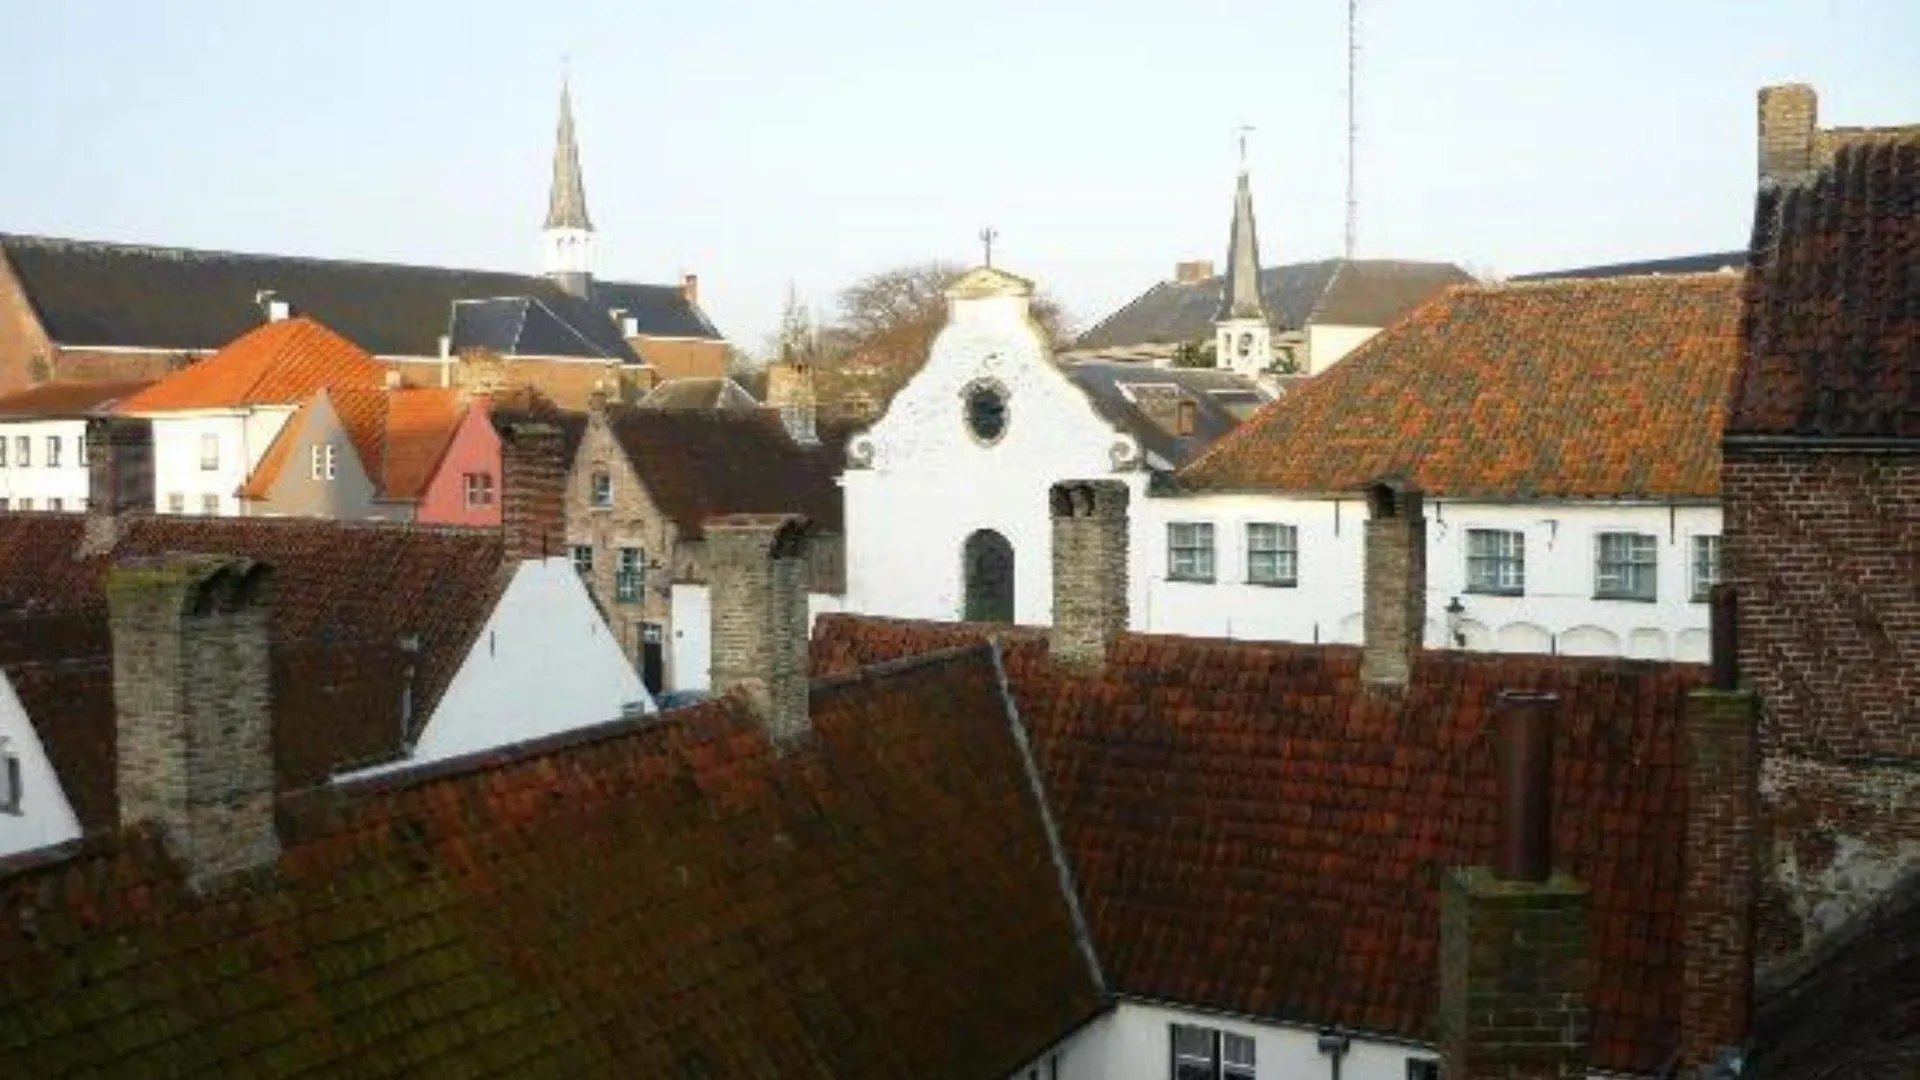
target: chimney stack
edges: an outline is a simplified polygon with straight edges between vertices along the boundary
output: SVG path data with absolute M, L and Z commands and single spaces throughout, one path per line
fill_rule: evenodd
M 1590 1019 L 1589 891 L 1565 874 L 1551 872 L 1551 745 L 1558 702 L 1553 695 L 1505 692 L 1494 703 L 1500 722 L 1500 854 L 1495 866 L 1449 870 L 1442 885 L 1439 1018 L 1443 1072 L 1447 1080 L 1585 1080 Z
M 1049 636 L 1051 657 L 1056 664 L 1096 672 L 1103 668 L 1111 638 L 1127 630 L 1129 615 L 1129 487 L 1117 479 L 1057 482 L 1050 490 L 1052 529 L 1053 611 Z
M 154 468 L 151 421 L 127 417 L 97 417 L 87 420 L 86 437 L 89 490 L 83 540 L 77 557 L 92 558 L 112 549 L 118 543 L 122 515 L 154 510 Z
M 689 272 L 683 274 L 682 292 L 687 303 L 697 307 L 699 302 L 699 279 L 697 274 Z
M 1212 260 L 1198 260 L 1176 262 L 1175 283 L 1188 284 L 1205 281 L 1215 276 Z
M 1758 170 L 1761 187 L 1799 183 L 1811 178 L 1820 166 L 1817 119 L 1818 113 L 1817 95 L 1813 87 L 1805 84 L 1786 84 L 1762 88 L 1758 95 Z
M 564 441 L 561 429 L 545 422 L 508 423 L 500 430 L 501 458 L 501 511 L 508 559 L 519 561 L 547 558 L 561 553 L 566 542 L 564 490 L 569 463 L 563 462 Z
M 808 648 L 810 626 L 807 592 L 809 577 L 809 524 L 805 518 L 789 514 L 735 514 L 709 519 L 704 525 L 710 568 L 712 685 L 716 693 L 744 693 L 776 743 L 804 736 L 810 730 Z
M 1365 525 L 1363 583 L 1363 640 L 1362 679 L 1371 686 L 1403 689 L 1410 679 L 1416 655 L 1422 647 L 1425 618 L 1426 584 L 1426 537 L 1423 496 L 1419 490 L 1401 480 L 1383 479 L 1368 488 L 1369 518 Z
M 173 555 L 123 562 L 111 571 L 107 581 L 117 722 L 117 798 L 120 824 L 157 823 L 195 889 L 235 872 L 271 864 L 280 853 L 274 819 L 275 787 L 268 652 L 272 574 L 268 566 L 248 559 L 208 555 Z
M 1732 629 L 1735 594 L 1731 585 L 1720 584 L 1712 592 L 1713 685 L 1690 692 L 1683 720 L 1689 755 L 1683 910 L 1683 995 L 1680 1012 L 1681 1066 L 1693 1071 L 1744 1050 L 1752 1023 L 1758 803 L 1757 701 L 1752 693 L 1738 689 Z

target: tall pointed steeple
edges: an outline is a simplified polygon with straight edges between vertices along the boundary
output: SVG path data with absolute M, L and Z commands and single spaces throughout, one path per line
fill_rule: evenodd
M 1215 366 L 1230 369 L 1252 376 L 1265 371 L 1273 363 L 1271 328 L 1260 290 L 1260 261 L 1249 174 L 1246 162 L 1246 127 L 1239 132 L 1240 162 L 1226 271 L 1219 306 L 1215 315 L 1216 337 Z
M 593 228 L 587 209 L 568 82 L 563 79 L 548 211 L 544 227 L 545 270 L 563 289 L 583 297 L 590 291 L 593 256 Z

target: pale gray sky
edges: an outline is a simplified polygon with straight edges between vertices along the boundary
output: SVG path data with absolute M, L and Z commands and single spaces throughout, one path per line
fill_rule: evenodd
M 977 229 L 989 221 L 1002 233 L 996 263 L 1040 280 L 1087 322 L 1163 277 L 1181 257 L 1224 258 L 1237 124 L 1256 126 L 1249 154 L 1268 263 L 1337 254 L 1343 225 L 1345 0 L 967 0 L 870 0 L 528 3 L 505 0 L 338 0 L 312 5 L 170 0 L 0 0 L 11 48 L 0 128 L 0 231 L 383 260 L 536 270 L 561 57 L 570 54 L 588 192 L 606 276 L 666 281 L 691 268 L 721 329 L 753 348 L 775 324 L 789 278 L 817 304 L 860 273 L 920 257 L 978 258 Z M 1507 272 L 1744 246 L 1750 213 L 1756 88 L 1771 81 L 1812 81 L 1822 93 L 1823 123 L 1920 122 L 1920 2 L 1898 0 L 1363 0 L 1361 255 L 1453 260 Z

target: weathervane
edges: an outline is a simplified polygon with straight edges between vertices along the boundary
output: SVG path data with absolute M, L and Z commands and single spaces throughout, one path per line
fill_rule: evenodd
M 992 258 L 993 244 L 1000 234 L 990 226 L 982 227 L 978 235 L 983 244 L 984 252 L 984 266 L 992 268 Z

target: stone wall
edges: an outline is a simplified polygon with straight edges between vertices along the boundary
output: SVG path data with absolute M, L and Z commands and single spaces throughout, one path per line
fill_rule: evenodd
M 643 629 L 648 622 L 661 627 L 666 666 L 663 686 L 670 688 L 680 685 L 670 667 L 671 613 L 669 586 L 677 559 L 677 530 L 654 503 L 603 418 L 595 416 L 588 425 L 566 481 L 564 497 L 567 544 L 592 548 L 593 567 L 586 577 L 588 588 L 620 641 L 622 649 L 636 666 L 642 663 Z M 622 547 L 641 550 L 643 563 L 660 563 L 660 569 L 647 571 L 637 600 L 620 601 L 616 586 L 618 552 Z M 592 476 L 605 471 L 611 483 L 611 506 L 593 505 Z
M 1562 874 L 1540 884 L 1501 880 L 1482 867 L 1448 872 L 1443 883 L 1439 1017 L 1444 1075 L 1449 1080 L 1580 1080 L 1586 1076 L 1590 1024 L 1589 892 Z
M 1129 627 L 1128 539 L 1130 489 L 1120 481 L 1067 481 L 1054 485 L 1051 494 L 1053 583 L 1054 593 L 1051 651 L 1054 660 L 1074 667 L 1097 667 L 1104 663 L 1109 640 Z
M 706 523 L 713 576 L 711 595 L 713 688 L 719 693 L 740 692 L 752 702 L 772 737 L 783 740 L 799 736 L 808 729 L 809 670 L 808 663 L 809 620 L 805 576 L 806 534 L 803 520 L 793 515 L 733 515 Z

